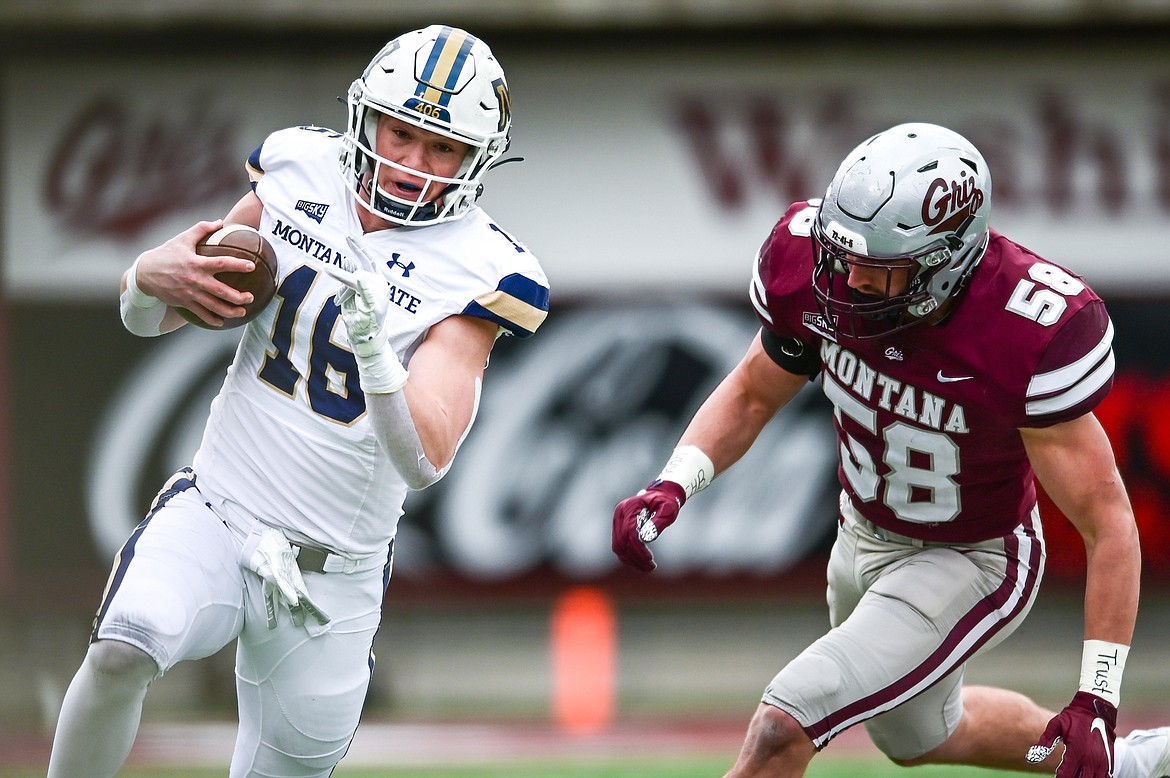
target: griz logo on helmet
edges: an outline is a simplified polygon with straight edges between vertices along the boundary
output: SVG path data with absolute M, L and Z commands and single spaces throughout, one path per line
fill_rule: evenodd
M 922 208 L 922 216 L 924 224 L 935 227 L 929 234 L 952 232 L 959 230 L 965 220 L 974 216 L 985 200 L 984 192 L 979 188 L 973 176 L 968 176 L 964 171 L 961 180 L 948 182 L 944 179 L 938 178 L 931 182 L 927 189 Z

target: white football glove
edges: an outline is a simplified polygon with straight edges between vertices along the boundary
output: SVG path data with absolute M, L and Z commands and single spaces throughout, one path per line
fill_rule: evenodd
M 278 602 L 283 602 L 288 609 L 296 626 L 303 626 L 306 614 L 311 615 L 321 625 L 329 624 L 330 617 L 312 602 L 296 561 L 296 557 L 288 541 L 280 531 L 269 527 L 259 532 L 254 546 L 250 539 L 243 549 L 245 566 L 263 579 L 268 628 L 273 630 L 277 626 L 276 609 Z
M 346 239 L 353 255 L 363 264 L 360 268 L 352 265 L 342 268 L 329 264 L 323 265 L 326 272 L 341 283 L 343 288 L 336 297 L 358 365 L 361 388 L 367 393 L 390 393 L 400 390 L 407 381 L 408 373 L 388 343 L 389 329 L 385 324 L 390 302 L 389 285 L 375 269 L 374 263 L 360 243 L 349 235 Z

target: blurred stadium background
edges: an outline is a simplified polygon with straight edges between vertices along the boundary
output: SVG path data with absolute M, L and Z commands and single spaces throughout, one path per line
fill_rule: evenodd
M 687 518 L 655 546 L 661 569 L 650 578 L 619 570 L 607 547 L 611 505 L 654 475 L 696 405 L 738 358 L 755 328 L 745 295 L 754 252 L 787 202 L 820 194 L 840 157 L 867 134 L 904 120 L 939 121 L 967 134 L 988 156 L 995 184 L 993 226 L 1083 275 L 1108 299 L 1117 327 L 1118 383 L 1099 413 L 1113 439 L 1138 512 L 1145 545 L 1145 599 L 1127 681 L 1123 724 L 1169 719 L 1166 634 L 1170 629 L 1170 347 L 1167 334 L 1170 272 L 1170 3 L 1160 0 L 993 0 L 964 4 L 916 0 L 329 0 L 5 0 L 0 6 L 0 673 L 0 763 L 40 763 L 63 691 L 80 658 L 111 558 L 163 478 L 189 458 L 234 343 L 231 335 L 189 331 L 152 343 L 124 333 L 115 308 L 119 275 L 134 256 L 199 219 L 220 217 L 245 189 L 242 160 L 270 131 L 297 123 L 341 127 L 345 89 L 387 38 L 434 21 L 462 26 L 489 41 L 508 74 L 515 115 L 512 152 L 526 160 L 491 174 L 482 204 L 543 260 L 554 290 L 551 320 L 532 342 L 501 345 L 490 369 L 480 418 L 449 477 L 407 503 L 366 722 L 397 728 L 399 748 L 442 754 L 486 723 L 596 736 L 597 748 L 624 748 L 613 733 L 670 732 L 662 747 L 734 751 L 761 690 L 778 668 L 824 629 L 823 568 L 834 524 L 834 456 L 828 414 L 814 386 L 770 428 L 752 454 L 687 508 Z M 1077 682 L 1083 552 L 1075 535 L 1050 509 L 1047 524 L 1052 550 L 1047 587 L 1022 633 L 972 667 L 972 680 L 1009 683 L 1059 706 Z M 230 650 L 164 677 L 147 700 L 148 743 L 203 743 L 182 726 L 212 721 L 203 756 L 231 746 L 214 736 L 234 712 Z M 596 717 L 566 722 L 558 705 L 580 679 L 585 672 Z M 409 726 L 440 722 L 463 728 L 432 747 Z

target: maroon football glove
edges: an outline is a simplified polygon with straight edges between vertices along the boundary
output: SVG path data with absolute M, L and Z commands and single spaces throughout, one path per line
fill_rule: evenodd
M 656 481 L 638 494 L 622 501 L 616 506 L 613 517 L 612 546 L 614 552 L 622 562 L 644 572 L 652 572 L 656 567 L 652 554 L 646 544 L 652 541 L 677 518 L 679 510 L 687 499 L 683 486 L 671 481 Z
M 1113 775 L 1116 708 L 1113 704 L 1088 692 L 1078 691 L 1069 705 L 1049 722 L 1038 743 L 1028 750 L 1027 761 L 1038 764 L 1050 755 L 1060 740 L 1066 745 L 1064 753 L 1054 778 L 1109 778 Z

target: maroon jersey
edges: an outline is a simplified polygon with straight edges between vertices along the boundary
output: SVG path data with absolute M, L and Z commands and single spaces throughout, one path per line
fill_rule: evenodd
M 763 326 L 782 338 L 800 340 L 805 350 L 818 355 L 824 391 L 833 404 L 840 447 L 839 480 L 862 516 L 882 528 L 918 539 L 945 542 L 972 542 L 1006 534 L 1021 522 L 1037 501 L 1034 480 L 1018 428 L 1049 426 L 1090 412 L 1110 390 L 1113 375 L 1112 326 L 1101 299 L 1077 276 L 992 231 L 986 252 L 948 316 L 940 324 L 921 324 L 883 338 L 862 341 L 836 335 L 820 311 L 812 290 L 813 250 L 809 233 L 817 202 L 792 204 L 760 250 L 751 289 L 752 300 Z

